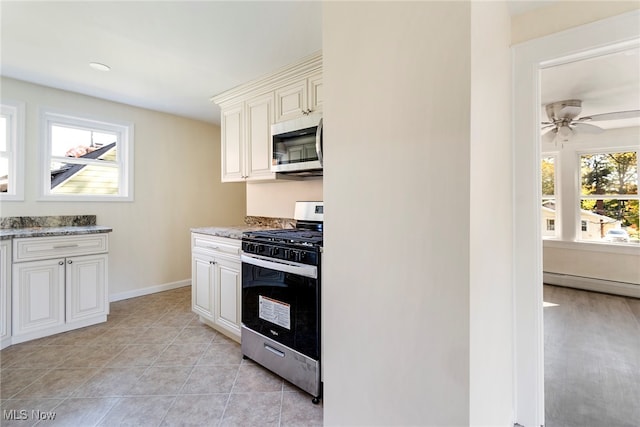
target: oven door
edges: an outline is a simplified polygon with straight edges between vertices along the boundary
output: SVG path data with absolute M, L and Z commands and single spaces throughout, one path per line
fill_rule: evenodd
M 320 296 L 318 267 L 252 255 L 242 254 L 242 322 L 244 326 L 315 360 L 319 360 L 320 352 Z

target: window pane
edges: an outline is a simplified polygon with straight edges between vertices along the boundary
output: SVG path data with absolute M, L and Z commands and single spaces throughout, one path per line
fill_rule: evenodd
M 555 157 L 543 157 L 541 162 L 542 192 L 543 196 L 553 196 L 555 193 Z
M 3 116 L 0 116 L 0 151 L 7 151 L 7 146 L 8 148 L 7 142 L 9 137 L 8 136 L 7 117 Z
M 628 194 L 638 194 L 638 185 L 637 152 L 619 152 L 617 153 L 608 153 L 586 154 L 581 155 L 581 177 L 582 195 L 605 195 Z
M 8 180 L 9 166 L 9 162 L 8 158 L 0 157 L 0 193 L 8 193 Z
M 639 236 L 638 231 L 640 227 L 639 220 L 639 200 L 622 200 L 612 199 L 610 200 L 581 200 L 581 221 L 587 221 L 587 231 L 583 231 L 581 236 L 583 240 L 605 241 L 613 243 L 639 242 Z
M 117 142 L 117 136 L 114 134 L 56 125 L 51 126 L 51 152 L 53 156 L 66 157 L 83 157 L 92 152 L 104 146 Z
M 542 199 L 542 210 L 541 214 L 543 223 L 542 230 L 542 236 L 546 238 L 552 237 L 556 237 L 556 228 L 557 220 L 556 203 L 555 199 Z
M 54 194 L 72 194 L 95 195 L 118 195 L 118 169 L 115 167 L 93 164 L 57 163 L 52 163 L 51 168 L 51 192 Z

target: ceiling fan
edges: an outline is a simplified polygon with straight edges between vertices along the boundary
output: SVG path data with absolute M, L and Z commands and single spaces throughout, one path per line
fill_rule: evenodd
M 545 106 L 546 111 L 549 121 L 542 122 L 543 142 L 567 142 L 575 133 L 586 133 L 597 134 L 603 132 L 602 128 L 585 122 L 603 121 L 624 119 L 640 117 L 640 110 L 623 111 L 599 114 L 577 118 L 581 111 L 581 100 L 573 99 L 550 103 Z

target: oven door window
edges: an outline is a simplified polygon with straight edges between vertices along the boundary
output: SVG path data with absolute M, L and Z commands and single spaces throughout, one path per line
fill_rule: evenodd
M 318 280 L 254 265 L 242 263 L 242 322 L 246 327 L 270 338 L 305 355 L 315 359 L 319 359 L 319 304 L 320 298 L 318 286 Z

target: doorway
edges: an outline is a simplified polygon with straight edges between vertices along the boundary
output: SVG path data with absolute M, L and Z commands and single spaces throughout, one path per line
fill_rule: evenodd
M 559 64 L 597 56 L 609 51 L 614 47 L 621 49 L 640 45 L 640 12 L 632 12 L 520 44 L 513 48 L 514 74 L 514 125 L 513 129 L 514 173 L 514 251 L 515 334 L 514 338 L 515 364 L 514 368 L 516 407 L 515 422 L 525 426 L 544 426 L 544 358 L 542 246 L 540 201 L 542 196 L 540 188 L 541 148 L 539 123 L 546 118 L 541 115 L 540 70 Z

